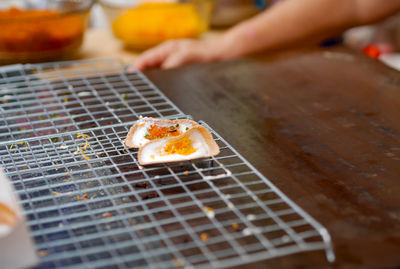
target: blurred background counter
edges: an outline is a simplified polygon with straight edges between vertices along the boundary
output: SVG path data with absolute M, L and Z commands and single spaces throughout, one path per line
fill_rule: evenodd
M 132 63 L 140 53 L 140 51 L 127 48 L 121 41 L 117 39 L 113 33 L 106 15 L 103 8 L 99 4 L 95 4 L 92 9 L 91 16 L 90 27 L 87 32 L 85 41 L 81 50 L 80 57 L 85 58 L 120 58 L 126 63 Z M 214 1 L 213 11 L 210 21 L 212 27 L 200 36 L 200 39 L 212 38 L 222 34 L 228 27 L 240 21 L 255 15 L 266 7 L 266 2 L 262 0 L 260 1 L 238 0 L 222 0 L 220 1 Z
M 103 9 L 98 3 L 92 7 L 90 26 L 86 34 L 85 40 L 79 56 L 84 59 L 99 58 L 120 58 L 126 63 L 133 63 L 140 53 L 140 51 L 128 49 L 121 41 L 117 39 L 113 33 Z M 211 27 L 199 37 L 205 39 L 215 37 L 222 34 L 229 27 L 260 12 L 271 4 L 278 1 L 262 0 L 257 1 L 243 0 L 217 0 L 213 2 L 213 9 L 210 20 Z M 400 47 L 400 20 L 399 16 L 395 16 L 379 24 L 353 28 L 345 32 L 343 36 L 343 44 L 356 50 L 360 50 L 367 45 L 375 43 L 379 39 L 383 40 L 387 39 L 389 34 L 394 35 L 396 40 L 392 41 L 398 50 Z M 380 55 L 379 60 L 395 69 L 400 70 L 400 54 L 399 52 Z
M 205 39 L 221 35 L 227 28 L 260 12 L 279 0 L 190 0 L 174 2 L 163 0 L 155 0 L 157 3 L 146 0 L 103 0 L 99 1 L 89 0 L 28 0 L 24 1 L 16 0 L 1 0 L 0 8 L 0 65 L 27 62 L 41 62 L 82 59 L 105 58 L 120 58 L 126 63 L 133 63 L 140 53 L 144 50 L 168 39 L 189 38 L 195 37 Z M 340 36 L 333 38 L 325 43 L 330 45 L 343 44 L 359 52 L 369 46 L 376 47 L 386 43 L 392 46 L 391 53 L 380 53 L 376 58 L 393 67 L 400 70 L 400 53 L 392 53 L 400 50 L 400 16 L 395 16 L 382 23 L 351 29 Z M 133 7 L 132 3 L 139 3 Z

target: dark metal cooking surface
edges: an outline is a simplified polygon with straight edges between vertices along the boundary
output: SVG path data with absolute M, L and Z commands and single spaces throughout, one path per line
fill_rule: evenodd
M 213 158 L 188 162 L 141 167 L 137 161 L 137 150 L 129 150 L 122 144 L 129 128 L 140 116 L 174 118 L 188 118 L 139 72 L 127 73 L 124 65 L 113 59 L 5 67 L 0 70 L 1 115 L 0 120 L 0 163 L 12 181 L 21 200 L 42 263 L 39 268 L 69 267 L 78 268 L 118 268 L 141 267 L 145 268 L 213 267 L 226 267 L 308 250 L 325 250 L 329 260 L 334 258 L 329 235 L 325 229 L 277 189 L 204 122 L 200 122 L 210 129 L 221 149 L 221 153 Z

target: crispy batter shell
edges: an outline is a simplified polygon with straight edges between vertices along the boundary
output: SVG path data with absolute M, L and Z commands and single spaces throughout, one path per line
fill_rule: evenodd
M 166 142 L 166 143 L 180 139 L 186 135 L 190 134 L 190 133 L 195 131 L 198 130 L 201 134 L 210 148 L 210 154 L 206 156 L 202 156 L 193 159 L 206 158 L 218 155 L 220 151 L 219 147 L 215 141 L 214 140 L 211 133 L 207 128 L 200 125 L 197 125 L 186 132 L 178 136 L 166 138 L 162 140 Z M 138 160 L 140 165 L 147 165 L 161 163 L 166 163 L 183 161 L 187 160 L 177 160 L 158 162 L 160 161 L 154 160 L 153 162 L 143 163 L 142 159 L 142 155 L 143 149 L 144 149 L 150 144 L 159 142 L 159 140 L 155 140 L 148 142 L 145 146 L 141 147 L 138 153 Z
M 198 123 L 194 121 L 186 119 L 170 120 L 157 119 L 155 118 L 149 117 L 145 117 L 137 121 L 130 129 L 125 140 L 125 145 L 129 148 L 137 148 L 139 147 L 133 145 L 132 140 L 133 137 L 135 133 L 139 127 L 139 121 L 142 123 L 143 122 L 154 122 L 155 124 L 160 123 L 165 123 L 169 125 L 173 125 L 185 123 L 191 124 L 192 125 L 197 127 Z

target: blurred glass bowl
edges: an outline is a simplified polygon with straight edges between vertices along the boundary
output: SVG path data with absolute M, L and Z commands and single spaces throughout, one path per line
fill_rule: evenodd
M 109 18 L 114 35 L 125 43 L 129 47 L 137 50 L 141 50 L 149 48 L 169 39 L 190 38 L 197 37 L 208 29 L 212 4 L 210 0 L 187 0 L 183 1 L 143 0 L 101 0 L 102 5 L 108 18 Z
M 94 0 L 39 0 L 23 1 L 1 0 L 0 5 L 0 63 L 3 64 L 33 62 L 47 61 L 64 59 L 74 54 L 81 46 L 90 9 L 93 4 Z

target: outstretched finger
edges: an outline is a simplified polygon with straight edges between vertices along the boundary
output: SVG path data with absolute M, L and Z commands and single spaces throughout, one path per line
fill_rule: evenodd
M 150 49 L 146 51 L 138 57 L 134 64 L 135 67 L 140 70 L 143 70 L 160 66 L 168 57 L 169 55 L 173 50 L 173 46 L 170 42 L 166 42 L 154 48 Z
M 190 62 L 191 56 L 190 54 L 185 52 L 186 51 L 175 51 L 169 55 L 161 65 L 161 68 L 164 69 L 168 69 L 173 68 L 186 64 Z

